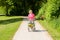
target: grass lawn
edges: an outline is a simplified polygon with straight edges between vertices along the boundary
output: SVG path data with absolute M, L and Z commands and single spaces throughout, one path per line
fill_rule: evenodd
M 60 40 L 60 30 L 59 32 L 60 28 L 60 27 L 58 28 L 54 27 L 55 23 L 53 21 L 49 22 L 46 21 L 44 20 L 45 21 L 39 20 L 40 24 L 46 29 L 47 29 L 50 34 L 54 40 Z
M 9 17 L 5 16 L 0 16 L 0 40 L 12 40 L 13 37 L 19 26 L 22 20 L 23 19 L 19 16 L 15 16 L 11 17 L 13 16 Z

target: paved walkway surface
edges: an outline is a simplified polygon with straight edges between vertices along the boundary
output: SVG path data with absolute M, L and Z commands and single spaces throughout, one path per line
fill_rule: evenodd
M 51 36 L 48 34 L 47 30 L 45 30 L 36 20 L 35 22 L 35 26 L 36 30 L 33 32 L 29 32 L 28 29 L 28 20 L 26 19 L 24 19 L 22 23 L 15 34 L 13 38 L 13 40 L 52 40 Z

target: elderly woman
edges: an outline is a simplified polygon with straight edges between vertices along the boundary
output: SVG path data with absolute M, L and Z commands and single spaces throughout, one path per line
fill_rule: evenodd
M 28 19 L 30 22 L 34 22 L 35 18 L 35 16 L 32 10 L 29 10 Z

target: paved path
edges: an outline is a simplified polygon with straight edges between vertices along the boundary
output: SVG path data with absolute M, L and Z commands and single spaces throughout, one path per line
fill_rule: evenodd
M 13 40 L 52 40 L 51 36 L 48 34 L 47 30 L 46 30 L 36 21 L 35 20 L 35 24 L 36 30 L 33 32 L 28 32 L 27 28 L 28 28 L 27 24 L 28 26 L 28 20 L 24 19 L 22 23 L 16 33 L 13 38 Z

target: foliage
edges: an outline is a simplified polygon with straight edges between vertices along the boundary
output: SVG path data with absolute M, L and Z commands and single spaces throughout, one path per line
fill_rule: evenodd
M 0 9 L 0 15 L 5 14 L 6 14 L 5 7 L 0 6 L 2 7 L 0 7 L 1 11 Z
M 41 13 L 42 15 L 42 12 L 45 16 L 47 20 L 48 19 L 49 20 L 52 15 L 56 16 L 53 14 L 56 14 L 57 10 L 59 10 L 60 5 L 58 4 L 60 4 L 60 0 L 48 0 L 46 4 L 42 7 L 41 8 L 39 11 L 38 15 L 37 16 L 38 19 Z M 60 13 L 57 13 L 57 17 L 58 15 Z
M 49 21 L 43 20 L 39 20 L 40 24 L 48 31 L 51 36 L 52 36 L 53 40 L 60 40 L 60 16 L 58 19 L 54 19 Z
M 44 6 L 40 8 L 39 11 L 38 15 L 35 17 L 40 18 L 42 13 L 42 16 L 43 14 L 46 19 L 42 21 L 41 19 L 40 22 L 45 28 L 46 28 L 53 38 L 55 40 L 60 40 L 60 30 L 59 32 L 60 28 L 60 0 L 47 0 L 46 4 L 42 5 Z M 51 32 L 52 32 L 52 33 L 51 34 Z
M 37 14 L 38 13 L 38 9 L 43 6 L 46 1 L 43 0 L 30 0 L 30 1 L 29 0 L 26 0 L 26 1 L 25 0 L 0 0 L 0 6 L 3 6 L 4 7 L 5 5 L 6 9 L 5 10 L 6 10 L 6 15 L 28 15 L 28 11 L 29 11 L 29 9 L 32 9 L 34 13 Z M 44 2 L 44 3 L 41 2 Z M 41 5 L 42 4 L 42 5 Z M 12 6 L 13 6 L 13 7 Z M 12 8 L 11 8 L 12 7 Z
M 6 13 L 6 15 L 10 15 L 8 13 L 9 8 L 11 7 L 12 3 L 10 0 L 0 0 L 0 8 L 1 6 L 6 8 L 4 9 Z M 3 11 L 2 10 L 2 12 L 3 12 Z

